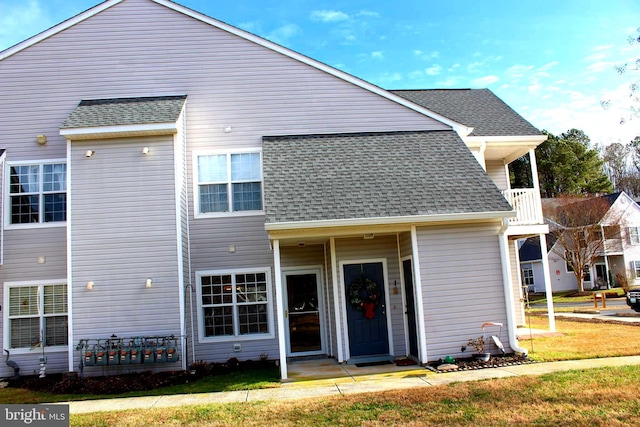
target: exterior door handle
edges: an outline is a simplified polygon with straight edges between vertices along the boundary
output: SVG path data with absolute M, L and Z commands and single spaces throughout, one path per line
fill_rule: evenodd
M 284 316 L 286 318 L 288 318 L 288 314 L 289 314 L 287 309 L 286 311 L 285 309 Z

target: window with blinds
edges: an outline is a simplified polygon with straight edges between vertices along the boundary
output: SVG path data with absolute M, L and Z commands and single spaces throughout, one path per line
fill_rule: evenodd
M 11 348 L 30 348 L 41 345 L 48 346 L 64 346 L 68 344 L 67 288 L 67 284 L 45 284 L 41 285 L 17 286 L 9 286 L 8 290 L 9 300 L 8 319 L 10 336 L 8 341 Z

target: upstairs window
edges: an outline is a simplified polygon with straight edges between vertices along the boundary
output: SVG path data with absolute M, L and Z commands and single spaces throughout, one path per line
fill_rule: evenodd
M 66 202 L 67 198 L 66 163 L 41 163 L 37 164 L 10 165 L 9 188 L 10 207 L 9 218 L 10 224 L 25 224 L 61 222 L 66 221 Z
M 250 211 L 261 211 L 263 207 L 262 200 L 262 169 L 260 152 L 241 152 L 237 153 L 210 154 L 197 156 L 197 190 L 198 212 L 202 214 Z
M 629 244 L 633 245 L 640 245 L 640 227 L 628 227 Z

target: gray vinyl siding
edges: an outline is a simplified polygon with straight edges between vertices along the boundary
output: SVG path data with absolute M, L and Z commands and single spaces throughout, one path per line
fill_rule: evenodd
M 179 286 L 178 251 L 173 136 L 73 142 L 69 167 L 71 178 L 70 193 L 73 308 L 73 335 L 74 343 L 83 338 L 106 338 L 114 334 L 123 337 L 166 335 L 181 335 L 180 326 Z M 143 146 L 149 146 L 153 152 L 146 156 L 141 153 Z M 85 152 L 90 149 L 96 152 L 92 158 L 85 158 Z M 151 289 L 145 288 L 146 278 L 153 278 Z M 88 281 L 95 282 L 92 290 L 85 289 Z M 166 369 L 177 368 L 172 364 L 167 364 Z M 126 365 L 121 369 L 129 369 L 134 365 Z
M 400 257 L 403 258 L 412 255 L 413 252 L 411 236 L 411 233 L 407 232 L 399 233 L 400 253 Z
M 505 190 L 510 187 L 507 173 L 505 169 L 504 161 L 487 160 L 486 163 L 486 172 L 494 182 L 500 190 Z
M 511 276 L 511 282 L 513 293 L 513 304 L 515 311 L 516 326 L 520 326 L 524 325 L 524 305 L 522 301 L 522 286 L 519 259 L 519 255 L 517 245 L 517 240 L 509 241 L 509 259 L 510 263 L 509 265 Z
M 397 239 L 396 235 L 382 236 L 376 235 L 374 239 L 366 240 L 362 238 L 342 239 L 336 239 L 336 247 L 337 263 L 343 262 L 382 259 L 386 260 L 386 272 L 388 280 L 384 285 L 388 292 L 387 311 L 390 311 L 391 323 L 386 326 L 392 331 L 393 342 L 389 343 L 390 350 L 397 356 L 404 356 L 406 353 L 404 323 L 404 314 L 401 289 L 401 282 L 399 266 Z M 345 300 L 345 287 L 342 270 L 338 268 L 341 298 Z M 391 293 L 395 283 L 400 291 L 396 294 Z M 347 328 L 346 319 L 342 319 L 341 328 Z M 339 333 L 342 337 L 344 331 Z M 349 343 L 345 343 L 346 349 Z
M 7 282 L 45 281 L 61 280 L 66 283 L 66 226 L 45 228 L 15 230 L 4 230 L 4 263 L 0 268 L 0 275 L 3 284 L 0 288 L 0 302 L 3 300 Z M 34 369 L 39 370 L 38 359 L 41 355 L 41 349 L 36 349 L 26 354 L 11 353 L 11 359 L 17 362 L 23 374 L 32 374 Z M 67 351 L 53 351 L 45 348 L 47 359 L 47 373 L 66 372 L 68 368 Z M 7 367 L 4 363 L 0 363 L 0 377 L 13 375 L 13 370 Z M 45 264 L 38 264 L 37 260 L 39 256 L 45 256 Z M 0 316 L 0 334 L 3 330 L 4 316 Z M 48 242 L 44 246 L 42 242 Z M 3 352 L 2 357 L 6 356 Z
M 500 338 L 503 343 L 507 343 L 506 315 L 498 238 L 498 227 L 489 225 L 451 227 L 422 227 L 418 229 L 418 239 L 427 347 L 427 356 L 430 361 L 449 355 L 456 357 L 468 357 L 474 350 L 468 349 L 466 353 L 461 353 L 460 349 L 469 339 L 482 335 L 482 325 L 486 322 L 502 322 L 504 326 Z
M 193 261 L 191 283 L 197 270 L 273 266 L 273 257 L 264 227 L 264 216 L 222 218 L 193 220 L 192 151 L 260 146 L 263 135 L 449 129 L 445 125 L 384 98 L 276 52 L 146 0 L 127 0 L 5 59 L 0 62 L 0 139 L 7 150 L 7 161 L 66 158 L 66 140 L 58 134 L 60 126 L 82 99 L 186 94 L 187 162 L 187 189 L 182 201 L 188 197 Z M 179 335 L 178 279 L 176 229 L 174 158 L 166 153 L 161 169 L 139 169 L 141 143 L 131 155 L 109 151 L 126 149 L 128 142 L 92 144 L 75 142 L 70 187 L 77 193 L 72 201 L 73 232 L 72 239 L 73 266 L 74 340 L 89 336 L 170 331 Z M 66 277 L 66 229 L 5 230 L 4 280 L 40 278 L 52 279 Z M 229 345 L 197 344 L 197 358 L 223 360 L 234 355 Z M 277 340 L 242 343 L 247 355 L 277 354 Z M 132 183 L 154 184 L 141 198 L 127 192 Z M 49 140 L 43 147 L 35 144 L 35 135 L 44 133 Z M 81 149 L 96 149 L 97 155 L 87 162 Z M 48 261 L 43 267 L 34 263 L 35 256 L 44 253 Z M 144 279 L 154 277 L 153 289 L 143 289 Z M 84 289 L 88 280 L 96 282 L 93 293 Z M 236 254 L 228 254 L 229 243 L 237 246 Z M 130 243 L 140 236 L 145 246 Z M 153 294 L 151 304 L 143 303 L 149 294 Z M 232 133 L 223 133 L 225 126 L 232 126 Z M 112 153 L 112 163 L 101 163 Z M 396 262 L 389 262 L 388 267 L 397 269 Z M 168 150 L 169 139 L 160 145 Z

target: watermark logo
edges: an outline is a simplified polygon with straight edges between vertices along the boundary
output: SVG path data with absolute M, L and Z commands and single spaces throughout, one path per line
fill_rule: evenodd
M 0 405 L 0 423 L 3 427 L 24 426 L 69 427 L 69 404 L 35 405 L 23 405 L 13 404 L 11 405 Z

